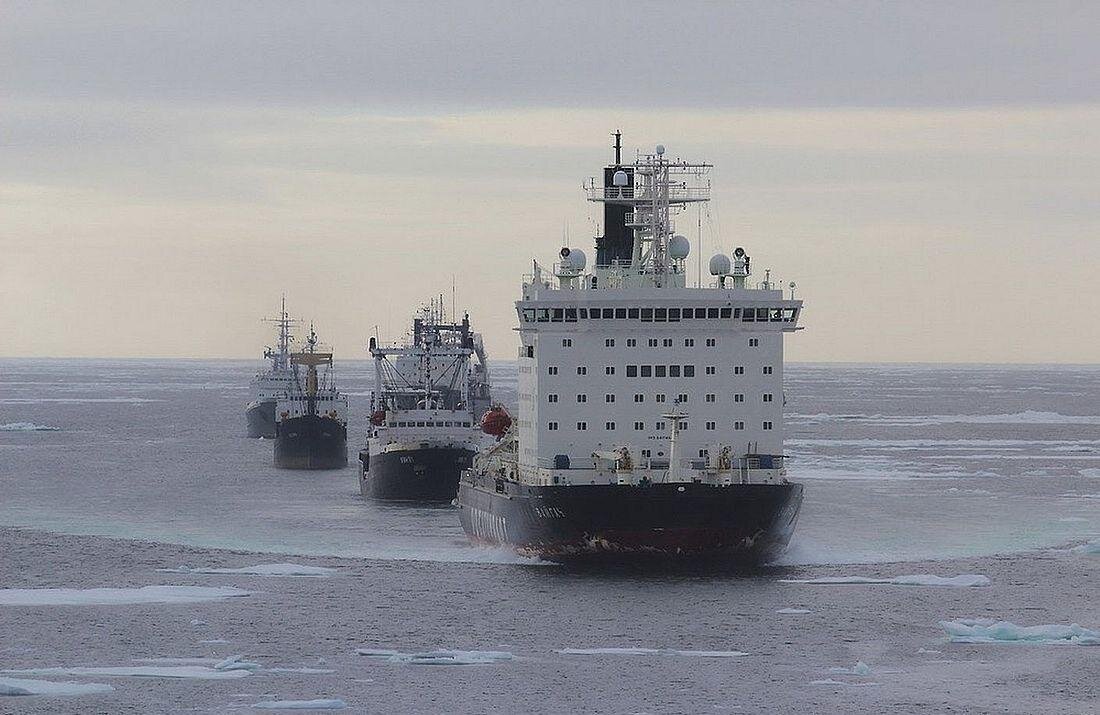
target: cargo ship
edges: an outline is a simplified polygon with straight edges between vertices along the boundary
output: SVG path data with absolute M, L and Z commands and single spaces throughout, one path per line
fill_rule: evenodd
M 442 298 L 434 299 L 414 318 L 411 333 L 403 344 L 383 346 L 373 337 L 368 346 L 375 365 L 375 387 L 372 397 L 367 447 L 359 452 L 359 482 L 362 495 L 376 499 L 449 503 L 455 498 L 460 471 L 470 466 L 473 455 L 487 443 L 479 421 L 491 406 L 488 363 L 481 336 L 472 330 L 468 313 L 458 320 L 446 316 Z
M 688 207 L 710 199 L 709 164 L 670 159 L 662 146 L 623 163 L 620 132 L 615 133 L 614 162 L 603 168 L 602 180 L 585 183 L 586 199 L 602 206 L 604 232 L 596 238 L 595 264 L 589 270 L 583 250 L 564 246 L 549 271 L 535 262 L 515 304 L 519 326 L 519 400 L 517 417 L 499 442 L 479 455 L 461 477 L 457 499 L 463 529 L 474 543 L 509 547 L 524 555 L 560 562 L 670 561 L 757 565 L 783 553 L 795 528 L 803 496 L 803 485 L 788 480 L 783 449 L 783 347 L 785 335 L 797 330 L 803 304 L 769 279 L 751 283 L 750 257 L 742 247 L 709 259 L 709 277 L 688 284 L 689 239 L 675 232 L 674 217 Z
M 285 296 L 283 296 L 281 311 L 278 318 L 265 318 L 264 321 L 273 323 L 278 327 L 276 348 L 266 347 L 264 353 L 264 359 L 270 361 L 269 369 L 256 373 L 249 387 L 251 398 L 245 409 L 247 432 L 248 438 L 260 438 L 273 439 L 275 435 L 276 402 L 279 395 L 289 389 L 294 380 L 294 374 L 290 364 L 290 347 L 293 340 L 290 327 L 298 321 L 290 318 L 287 313 Z
M 333 353 L 317 351 L 318 341 L 312 326 L 303 352 L 290 353 L 290 362 L 293 372 L 293 380 L 290 388 L 279 396 L 276 407 L 276 431 L 274 449 L 274 465 L 281 468 L 312 470 L 339 469 L 347 466 L 347 425 L 348 405 L 346 396 L 337 390 L 333 370 Z

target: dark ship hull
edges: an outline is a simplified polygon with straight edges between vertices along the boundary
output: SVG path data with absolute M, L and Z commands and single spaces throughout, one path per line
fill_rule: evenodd
M 360 487 L 362 496 L 385 500 L 399 500 L 449 503 L 456 497 L 461 472 L 470 466 L 475 451 L 457 447 L 425 447 L 415 449 L 391 451 L 371 456 L 366 449 L 360 452 Z
M 280 421 L 277 426 L 274 450 L 274 462 L 276 467 L 292 469 L 339 469 L 347 466 L 347 441 L 346 426 L 334 419 L 313 415 L 307 415 Z
M 735 565 L 752 565 L 772 561 L 784 551 L 793 533 L 801 504 L 803 488 L 800 484 L 741 484 L 718 486 L 696 483 L 671 483 L 634 485 L 530 486 L 467 471 L 459 485 L 458 503 L 462 526 L 472 541 L 489 545 L 506 545 L 525 555 L 564 563 L 589 562 L 604 563 L 644 561 L 698 562 Z
M 276 400 L 255 401 L 249 404 L 246 409 L 247 434 L 249 438 L 262 438 L 273 439 L 276 435 L 275 417 L 276 407 Z

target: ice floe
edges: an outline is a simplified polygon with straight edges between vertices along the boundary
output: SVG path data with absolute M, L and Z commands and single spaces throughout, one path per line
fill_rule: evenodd
M 1021 412 L 1002 414 L 908 415 L 859 414 L 838 415 L 825 413 L 809 414 L 790 414 L 788 420 L 797 423 L 848 422 L 863 422 L 886 426 L 916 426 L 946 424 L 1084 424 L 1089 425 L 1100 424 L 1100 416 L 1092 415 L 1068 415 L 1047 411 L 1026 410 Z
M 113 691 L 113 687 L 107 684 L 45 681 L 41 680 L 0 677 L 0 697 L 5 696 L 76 696 L 92 694 L 100 694 Z
M 347 708 L 346 704 L 343 700 L 337 699 L 315 699 L 313 700 L 288 700 L 266 701 L 253 704 L 251 708 L 271 710 L 337 710 Z
M 420 652 L 405 653 L 393 650 L 360 648 L 356 650 L 356 654 L 383 660 L 389 663 L 417 665 L 483 665 L 515 660 L 515 656 L 511 652 L 501 651 L 489 651 L 439 650 Z
M 1041 645 L 1087 645 L 1100 646 L 1100 632 L 1085 628 L 1077 624 L 1022 626 L 1009 622 L 984 619 L 963 619 L 952 621 L 942 621 L 938 624 L 946 631 L 949 641 L 956 643 L 974 643 L 979 644 L 1002 643 L 1036 644 Z
M 103 605 L 163 604 L 192 603 L 250 596 L 249 591 L 228 587 L 207 587 L 159 585 L 136 588 L 103 588 L 81 589 L 50 588 L 32 589 L 0 589 L 0 605 L 30 606 Z
M 58 667 L 4 671 L 13 674 L 37 675 L 48 676 L 54 675 L 61 676 L 96 677 L 148 677 L 213 680 L 242 678 L 250 675 L 252 671 L 245 669 L 219 669 L 202 665 L 173 665 L 157 666 L 142 666 L 94 667 Z
M 655 655 L 722 658 L 741 657 L 749 655 L 747 652 L 737 651 L 686 650 L 622 647 L 605 647 L 601 648 L 575 649 L 571 648 L 555 650 L 557 653 L 568 655 L 625 655 L 629 656 L 642 655 Z
M 60 431 L 60 428 L 44 425 L 40 425 L 30 422 L 14 422 L 12 423 L 0 424 L 0 432 L 33 432 L 56 431 Z
M 819 584 L 876 584 L 910 586 L 962 587 L 975 587 L 988 586 L 991 582 L 987 576 L 975 574 L 967 574 L 951 577 L 943 577 L 925 574 L 890 577 L 872 577 L 850 576 L 824 577 L 808 579 L 780 579 L 780 583 Z
M 184 565 L 174 568 L 162 568 L 156 570 L 160 572 L 192 574 L 216 574 L 249 575 L 272 577 L 323 577 L 338 573 L 339 569 L 295 564 L 291 563 L 275 563 L 273 564 L 261 564 L 236 568 L 206 567 L 191 567 Z
M 812 611 L 806 609 L 794 608 L 783 608 L 776 611 L 777 614 L 791 615 L 798 614 L 808 614 Z

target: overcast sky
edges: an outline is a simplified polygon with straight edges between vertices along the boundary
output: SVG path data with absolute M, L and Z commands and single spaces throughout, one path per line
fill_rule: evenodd
M 512 303 L 532 257 L 550 263 L 563 239 L 588 249 L 597 212 L 584 203 L 579 184 L 610 158 L 609 132 L 621 127 L 629 150 L 664 143 L 674 155 L 714 161 L 714 200 L 706 213 L 683 218 L 696 256 L 745 245 L 758 269 L 798 283 L 806 329 L 788 341 L 790 359 L 866 361 L 1100 362 L 1100 286 L 1100 2 L 784 3 L 486 3 L 157 3 L 149 2 L 17 3 L 0 0 L 0 319 L 3 355 L 254 357 L 269 338 L 258 318 L 273 312 L 284 289 L 293 313 L 312 319 L 340 356 L 361 358 L 367 334 L 398 335 L 418 303 L 457 284 L 458 296 L 498 357 L 515 356 Z

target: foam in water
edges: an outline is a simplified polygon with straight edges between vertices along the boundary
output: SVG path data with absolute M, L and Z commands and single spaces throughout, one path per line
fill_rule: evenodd
M 173 569 L 169 568 L 156 569 L 160 572 L 192 574 L 216 574 L 253 575 L 269 577 L 325 577 L 337 573 L 340 569 L 295 564 L 291 563 L 275 563 L 273 564 L 261 564 L 236 568 L 200 567 L 191 567 L 183 565 Z
M 808 614 L 812 611 L 806 609 L 794 608 L 783 608 L 776 611 L 777 614 L 791 615 L 802 614 Z
M 1068 625 L 1050 625 L 1020 626 L 1013 623 L 984 619 L 962 619 L 954 621 L 941 621 L 939 625 L 945 630 L 950 641 L 956 643 L 974 643 L 978 644 L 1009 643 L 1047 645 L 1087 645 L 1100 646 L 1100 632 L 1085 628 L 1075 623 Z
M 830 668 L 830 672 L 861 676 L 865 676 L 870 675 L 872 671 L 869 665 L 862 661 L 858 661 L 855 665 L 849 668 L 845 667 L 838 667 Z
M 946 587 L 980 587 L 990 585 L 991 581 L 985 575 L 967 574 L 951 577 L 945 577 L 923 574 L 916 574 L 888 578 L 852 576 L 824 577 L 809 579 L 779 579 L 780 583 L 817 584 L 829 585 L 840 584 L 861 584 Z
M 263 701 L 252 705 L 251 708 L 271 710 L 337 710 L 347 708 L 346 704 L 343 700 L 337 699 L 315 699 L 313 700 L 293 700 Z
M 0 677 L 0 697 L 7 696 L 76 696 L 111 692 L 115 689 L 108 684 L 46 681 L 31 679 L 23 679 Z
M 60 431 L 60 428 L 44 425 L 40 425 L 30 422 L 14 422 L 12 423 L 0 424 L 0 432 L 8 431 L 9 432 L 31 432 L 54 431 Z
M 512 653 L 503 651 L 482 651 L 448 650 L 441 649 L 432 651 L 405 653 L 393 650 L 381 649 L 366 649 L 362 648 L 355 650 L 357 654 L 382 660 L 390 663 L 416 665 L 487 665 L 516 659 Z
M 223 587 L 206 587 L 158 585 L 138 588 L 104 588 L 82 589 L 49 588 L 35 589 L 0 589 L 0 605 L 23 606 L 99 605 L 167 604 L 213 601 L 249 596 L 250 592 L 235 588 Z

